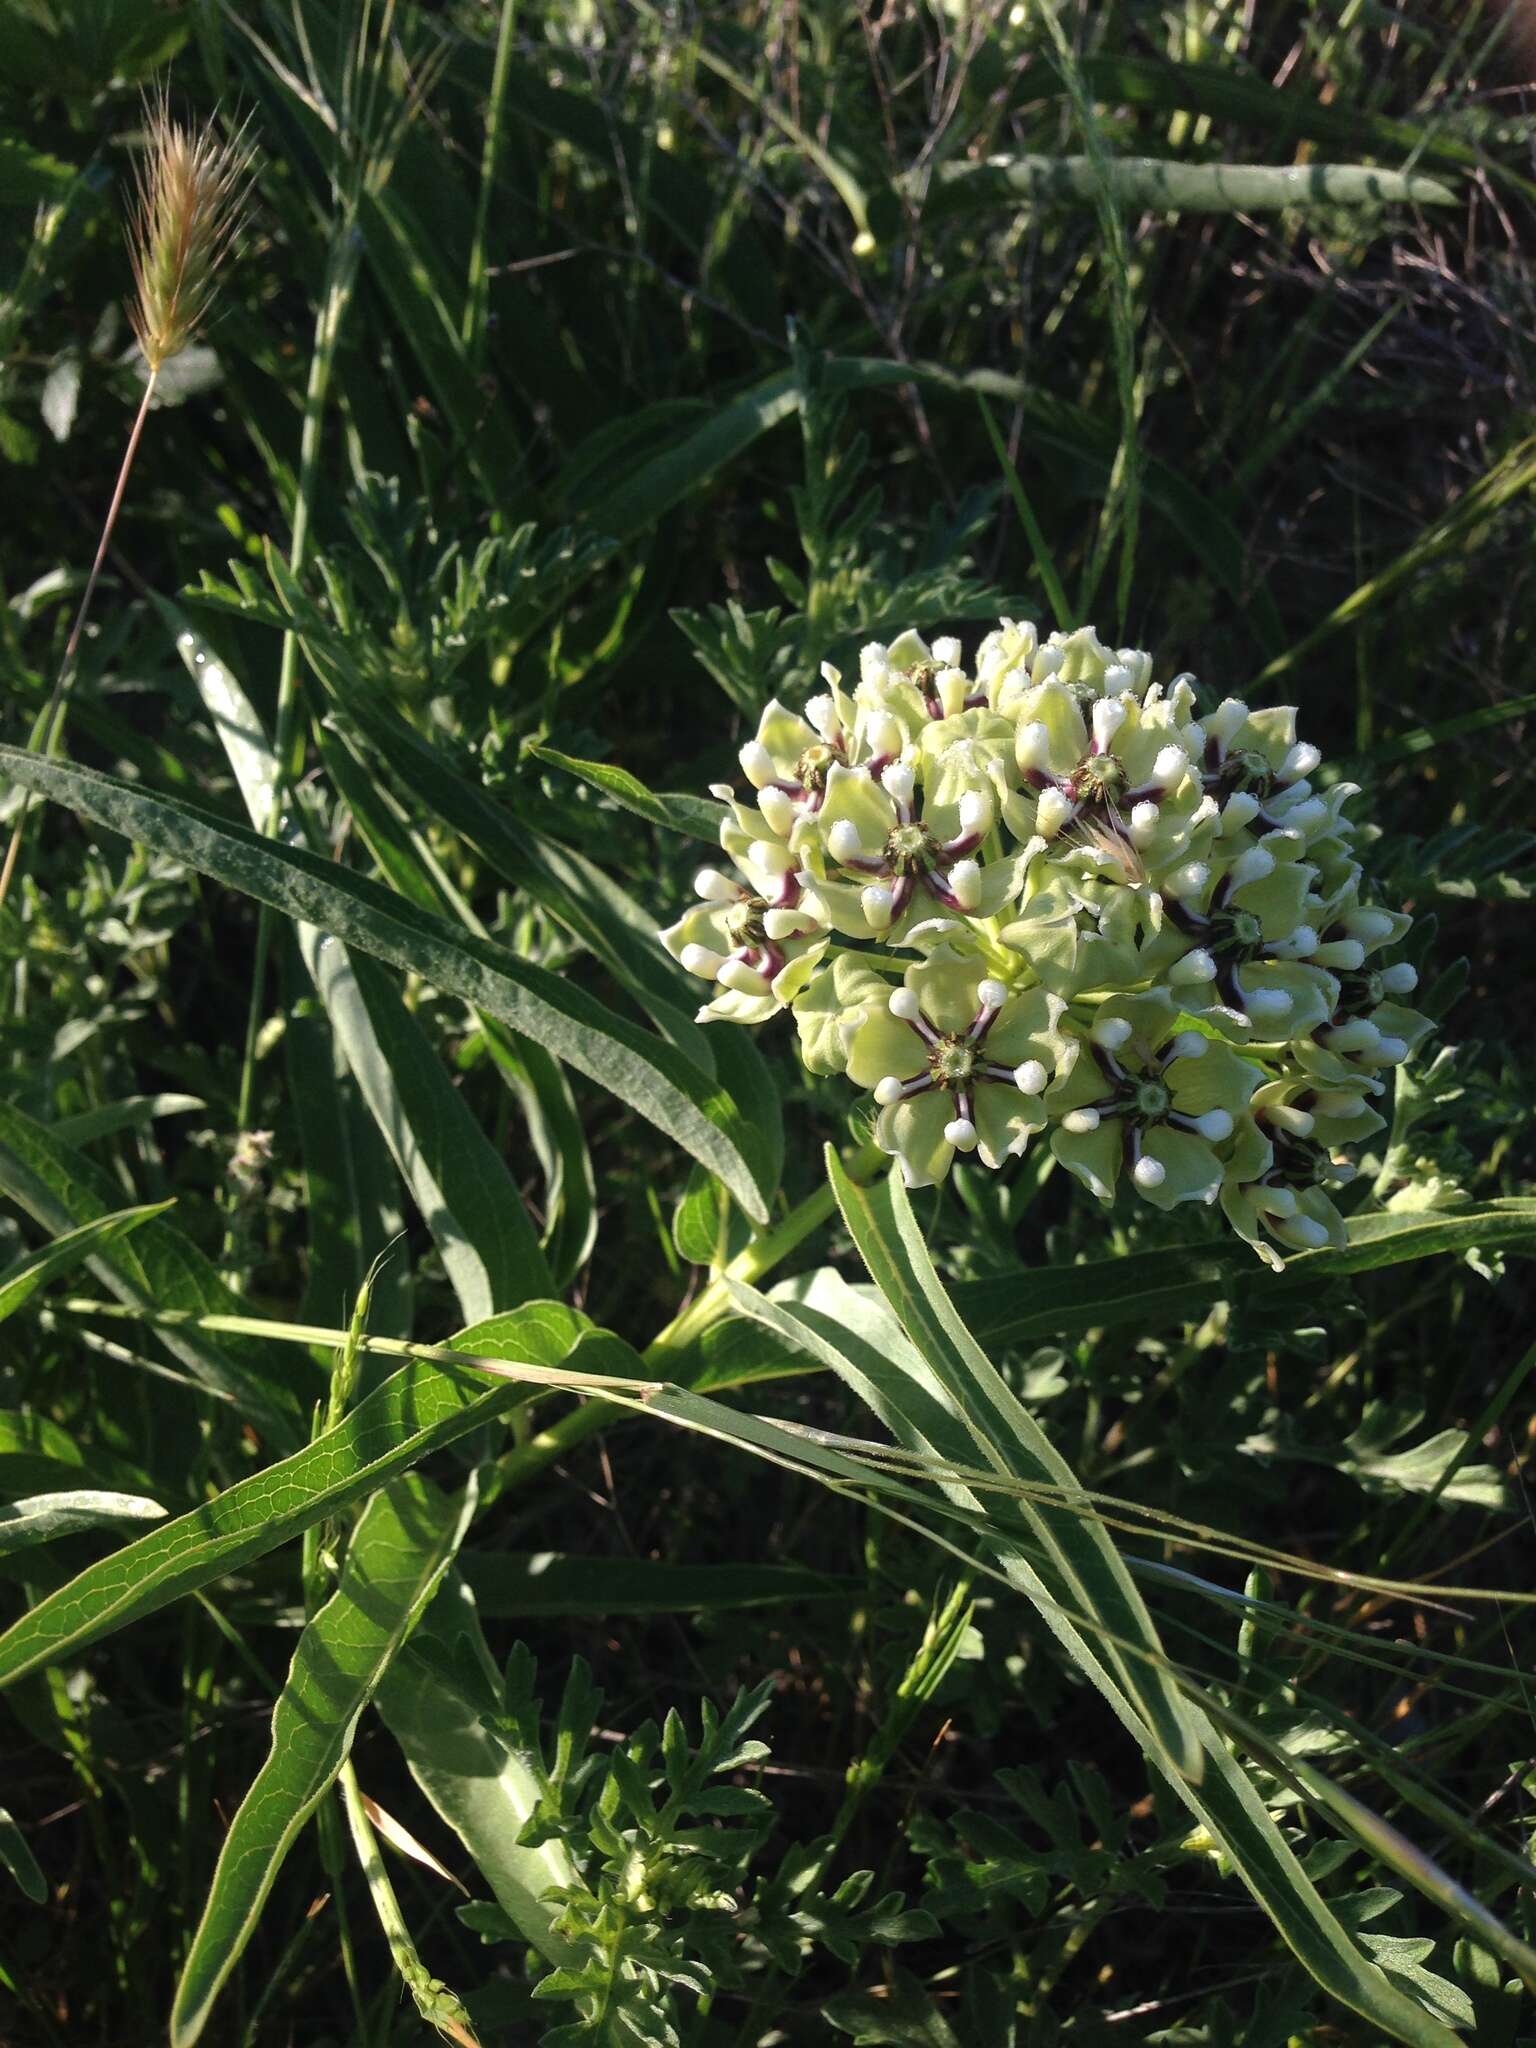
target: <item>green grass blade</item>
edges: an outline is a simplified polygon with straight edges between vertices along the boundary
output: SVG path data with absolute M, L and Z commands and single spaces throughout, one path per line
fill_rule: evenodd
M 505 1414 L 527 1397 L 527 1386 L 499 1381 L 487 1389 L 484 1379 L 437 1364 L 412 1363 L 401 1369 L 328 1431 L 291 1456 L 231 1486 L 218 1497 L 86 1569 L 23 1615 L 0 1639 L 0 1686 L 75 1651 L 286 1543 L 322 1518 L 334 1516 L 446 1444 Z M 552 1366 L 569 1359 L 591 1327 L 583 1317 L 553 1302 L 528 1305 L 464 1333 L 454 1345 L 506 1360 Z
M 865 1593 L 864 1582 L 795 1566 L 764 1564 L 677 1565 L 644 1558 L 588 1557 L 550 1553 L 487 1552 L 463 1554 L 459 1566 L 481 1614 L 497 1618 L 517 1617 L 722 1612 L 815 1600 L 849 1602 Z
M 336 1589 L 301 1634 L 272 1719 L 271 1750 L 236 1812 L 222 1846 L 205 1907 L 185 1962 L 173 2008 L 170 2037 L 175 2048 L 190 2048 L 202 2033 L 217 1996 L 244 1951 L 286 1854 L 349 1755 L 357 1722 L 448 1567 L 474 1507 L 472 1486 L 454 1501 L 419 1483 L 401 1479 L 373 1498 L 354 1531 Z
M 49 1244 L 25 1255 L 0 1272 L 0 1322 L 16 1312 L 49 1281 L 173 1207 L 175 1201 L 168 1201 L 115 1211 L 66 1232 Z
M 1065 1461 L 971 1336 L 942 1290 L 927 1254 L 904 1189 L 891 1173 L 867 1188 L 852 1180 L 829 1148 L 828 1169 L 840 1210 L 872 1278 L 922 1359 L 907 1361 L 898 1392 L 889 1383 L 875 1393 L 874 1406 L 890 1424 L 910 1390 L 927 1379 L 925 1413 L 937 1404 L 953 1417 L 963 1418 L 988 1464 L 1017 1477 L 1074 1491 L 1078 1483 Z M 1093 1523 L 1070 1513 L 1055 1515 L 1025 1507 L 1025 1518 L 1051 1566 L 1053 1600 L 1073 1613 L 1097 1617 L 1107 1632 L 1161 1657 L 1161 1646 L 1134 1582 L 1107 1535 Z M 1198 1779 L 1203 1769 L 1199 1740 L 1178 1689 L 1149 1667 L 1136 1667 L 1106 1651 L 1120 1688 L 1129 1695 L 1175 1774 Z
M 504 1021 L 619 1097 L 722 1179 L 755 1222 L 767 1221 L 767 1191 L 757 1185 L 748 1161 L 753 1141 L 729 1096 L 680 1053 L 571 985 L 568 979 L 524 963 L 503 948 L 467 936 L 381 887 L 304 851 L 264 840 L 259 835 L 179 802 L 153 796 L 103 775 L 4 747 L 0 752 L 0 773 L 142 844 L 171 854 L 201 872 L 436 984 Z
M 25 1895 L 36 1904 L 46 1904 L 49 1894 L 47 1882 L 20 1829 L 7 1811 L 0 1809 L 0 1861 L 11 1874 Z

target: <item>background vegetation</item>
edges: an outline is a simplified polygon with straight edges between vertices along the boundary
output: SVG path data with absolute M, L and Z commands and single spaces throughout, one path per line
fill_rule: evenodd
M 261 153 L 250 221 L 204 341 L 165 373 L 72 700 L 66 756 L 130 784 L 49 783 L 4 913 L 0 1476 L 9 1499 L 92 1493 L 0 1523 L 11 1708 L 0 1957 L 16 2045 L 160 2040 L 176 1997 L 180 2037 L 252 2044 L 417 2041 L 429 2020 L 485 2040 L 972 2043 L 1524 2040 L 1530 1928 L 1529 1524 L 1531 852 L 1532 153 L 1519 18 L 1482 5 L 779 4 L 7 1 L 0 9 L 0 662 L 17 746 L 44 708 L 139 390 L 120 222 L 147 81 L 169 63 L 185 111 L 248 110 Z M 1279 1936 L 1242 1884 L 1260 1850 L 1201 1833 L 1026 1584 L 1052 1528 L 1090 1576 L 1112 1569 L 1091 1514 L 1047 1516 L 781 1433 L 744 1450 L 751 1416 L 872 1440 L 855 1357 L 903 1359 L 894 1311 L 963 1416 L 987 1380 L 950 1329 L 899 1200 L 827 1193 L 823 1144 L 858 1150 L 844 1086 L 808 1080 L 786 1031 L 696 1033 L 688 985 L 654 945 L 700 855 L 686 793 L 726 776 L 759 705 L 910 622 L 975 638 L 1002 611 L 1051 621 L 1058 587 L 1075 615 L 1226 692 L 1300 704 L 1302 730 L 1359 782 L 1444 1030 L 1413 1071 L 1351 1254 L 1310 1255 L 1276 1280 L 1197 1220 L 1100 1213 L 1033 1160 L 1008 1184 L 967 1169 L 916 1217 L 940 1280 L 1131 1554 L 1162 1635 L 1129 1690 L 1189 1675 L 1332 1915 L 1349 1962 Z M 641 1414 L 442 1370 L 282 1333 L 347 1330 L 374 1260 L 368 1331 L 602 1376 L 680 1381 L 720 1401 Z M 416 1485 L 387 1491 L 357 1443 L 291 1495 L 257 1477 L 361 1399 Z M 728 1300 L 707 1269 L 734 1254 L 744 1281 L 832 1269 L 884 1291 Z M 115 1551 L 220 1494 L 226 1519 L 183 1554 Z M 510 1912 L 534 1858 L 571 1892 L 564 1935 Z M 237 1808 L 256 1877 L 204 1901 Z M 1023 1430 L 992 1461 L 1023 1482 L 1055 1469 Z M 245 1805 L 306 1616 L 263 1796 Z M 966 1429 L 922 1439 L 926 1463 L 978 1461 Z

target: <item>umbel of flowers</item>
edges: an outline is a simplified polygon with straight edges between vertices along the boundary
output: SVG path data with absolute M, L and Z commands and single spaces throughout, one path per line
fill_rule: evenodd
M 852 690 L 830 665 L 801 713 L 772 701 L 740 755 L 744 790 L 721 784 L 723 863 L 698 872 L 698 904 L 661 935 L 670 952 L 711 990 L 699 1017 L 755 1024 L 790 1009 L 811 1071 L 843 1074 L 870 1096 L 876 1137 L 913 1187 L 941 1182 L 960 1153 L 996 1170 L 1038 1140 L 1101 1201 L 1124 1189 L 1159 1208 L 1219 1202 L 1234 1229 L 1267 1257 L 1342 1240 L 1343 1225 L 1329 1193 L 1353 1173 L 1347 1151 L 1378 1129 L 1391 1074 L 1431 1027 L 1399 1000 L 1415 988 L 1414 968 L 1389 957 L 1411 920 L 1369 900 L 1346 807 L 1355 784 L 1318 785 L 1319 750 L 1297 737 L 1295 711 L 1223 699 L 1203 709 L 1192 677 L 1155 682 L 1147 652 L 1103 647 L 1092 627 L 1041 638 L 1032 624 L 1004 619 L 965 665 L 959 640 L 906 634 L 865 648 Z

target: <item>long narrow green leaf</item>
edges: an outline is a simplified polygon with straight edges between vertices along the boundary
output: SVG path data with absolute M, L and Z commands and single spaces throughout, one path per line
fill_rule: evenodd
M 0 1322 L 16 1312 L 45 1284 L 174 1206 L 174 1201 L 168 1201 L 115 1211 L 64 1233 L 50 1244 L 20 1258 L 0 1273 Z
M 1088 156 L 1027 155 L 942 165 L 923 211 L 926 221 L 942 220 L 956 213 L 1021 205 L 1031 207 L 1092 204 L 1103 177 L 1116 204 L 1142 211 L 1236 213 L 1391 204 L 1454 205 L 1458 195 L 1443 182 L 1426 176 L 1347 164 L 1268 165 L 1221 163 L 1200 164 L 1143 157 L 1111 157 L 1101 166 Z
M 1510 1198 L 1434 1212 L 1382 1211 L 1348 1220 L 1348 1244 L 1292 1255 L 1279 1275 L 1261 1266 L 1246 1247 L 1230 1243 L 1192 1244 L 1079 1265 L 1040 1267 L 997 1278 L 958 1283 L 953 1293 L 957 1309 L 982 1340 L 1005 1345 L 1138 1321 L 1149 1330 L 1169 1321 L 1198 1316 L 1214 1301 L 1239 1297 L 1281 1315 L 1315 1304 L 1317 1282 L 1436 1255 L 1482 1248 L 1536 1252 L 1536 1199 Z
M 307 924 L 298 925 L 298 946 L 358 1087 L 443 1258 L 465 1323 L 555 1293 L 554 1283 L 508 1167 L 485 1137 L 390 977 Z M 228 666 L 180 616 L 163 607 L 178 629 L 176 642 L 230 760 L 253 826 L 263 831 L 272 817 L 278 763 L 258 714 Z M 287 844 L 301 845 L 300 826 L 295 822 L 281 835 Z
M 1154 1633 L 1109 1644 L 1103 1619 L 1058 1604 L 1040 1571 L 1038 1547 L 1008 1540 L 1008 1518 L 962 1487 L 946 1486 L 944 1492 L 985 1516 L 999 1562 L 1008 1576 L 1039 1600 L 1042 1614 L 1072 1656 L 1216 1841 L 1222 1842 L 1240 1874 L 1306 1968 L 1342 2003 L 1363 2014 L 1385 2033 L 1416 2048 L 1456 2048 L 1456 2038 L 1367 1962 L 1301 1869 L 1252 1783 L 1193 1698 L 1182 1701 L 1185 1725 L 1197 1732 L 1203 1751 L 1200 1779 L 1168 1770 L 1165 1744 L 1144 1718 L 1136 1694 L 1172 1671 Z M 843 1287 L 830 1314 L 770 1302 L 737 1289 L 742 1306 L 843 1374 L 875 1407 L 902 1442 L 942 1462 L 968 1456 L 989 1438 L 993 1412 L 986 1402 L 958 1411 L 943 1380 L 974 1343 L 953 1354 L 958 1319 L 936 1306 L 944 1298 L 914 1227 L 906 1232 L 864 1201 L 853 1202 L 857 1233 L 872 1241 L 879 1273 L 890 1272 L 899 1298 L 940 1353 L 941 1364 L 916 1356 L 900 1326 L 875 1314 L 856 1292 Z M 660 1396 L 652 1407 L 661 1416 L 705 1407 L 692 1396 Z M 1131 1691 L 1121 1690 L 1117 1668 L 1145 1667 Z M 813 1450 L 810 1461 L 821 1467 L 829 1454 Z M 748 1443 L 764 1425 L 753 1417 Z
M 404 1478 L 373 1497 L 352 1536 L 337 1589 L 302 1632 L 273 1714 L 271 1750 L 237 1810 L 225 1838 L 176 1993 L 171 2022 L 173 2048 L 190 2048 L 203 2032 L 213 2005 L 251 1936 L 284 1858 L 350 1752 L 357 1722 L 408 1634 L 436 1590 L 468 1523 L 475 1499 L 471 1486 L 456 1500 Z
M 38 1904 L 46 1903 L 49 1894 L 47 1882 L 18 1826 L 6 1810 L 0 1808 L 0 1864 L 4 1864 L 26 1896 Z
M 579 1885 L 580 1874 L 564 1841 L 557 1836 L 533 1848 L 517 1841 L 538 1802 L 540 1787 L 529 1761 L 493 1726 L 499 1707 L 499 1677 L 480 1630 L 469 1591 L 454 1574 L 440 1591 L 416 1635 L 380 1689 L 378 1704 L 382 1718 L 401 1747 L 412 1775 L 444 1822 L 460 1837 L 504 1912 L 534 1949 L 556 1965 L 571 1961 L 576 1953 L 553 1927 L 561 1908 L 544 1897 L 553 1888 Z
M 730 1611 L 813 1600 L 848 1601 L 860 1596 L 864 1582 L 795 1566 L 763 1564 L 675 1565 L 644 1558 L 588 1557 L 539 1553 L 465 1553 L 458 1564 L 482 1614 L 499 1618 L 535 1616 L 570 1617 Z
M 85 1529 L 128 1521 L 162 1520 L 166 1510 L 156 1501 L 141 1496 L 89 1489 L 76 1489 L 20 1498 L 0 1505 L 0 1556 Z
M 170 853 L 194 868 L 434 983 L 489 1012 L 609 1089 L 721 1178 L 754 1221 L 767 1220 L 767 1192 L 756 1184 L 748 1162 L 752 1141 L 729 1095 L 674 1049 L 619 1016 L 560 976 L 521 962 L 501 947 L 465 935 L 379 886 L 298 848 L 280 845 L 181 802 L 152 796 L 102 774 L 0 747 L 0 773 L 146 846 Z
M 715 845 L 719 844 L 719 827 L 726 810 L 718 801 L 685 793 L 653 793 L 632 773 L 615 763 L 579 760 L 544 745 L 530 748 L 533 757 L 583 781 L 634 814 L 663 829 Z
M 237 1483 L 209 1502 L 95 1564 L 35 1606 L 0 1637 L 0 1686 L 65 1656 L 268 1552 L 328 1515 L 333 1516 L 434 1452 L 527 1399 L 527 1386 L 501 1381 L 487 1389 L 484 1379 L 437 1364 L 412 1363 L 402 1368 L 340 1422 L 290 1457 Z M 456 1343 L 511 1362 L 553 1366 L 576 1360 L 593 1327 L 578 1313 L 553 1302 L 527 1305 L 465 1333 Z

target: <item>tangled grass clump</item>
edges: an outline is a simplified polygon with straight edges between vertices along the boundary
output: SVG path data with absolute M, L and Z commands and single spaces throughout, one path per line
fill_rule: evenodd
M 1106 1203 L 1124 1180 L 1156 1208 L 1219 1200 L 1231 1226 L 1264 1256 L 1344 1241 L 1331 1191 L 1355 1173 L 1348 1152 L 1379 1129 L 1391 1072 L 1429 1032 L 1429 1020 L 1397 1001 L 1415 988 L 1415 969 L 1379 958 L 1404 938 L 1412 919 L 1370 901 L 1347 804 L 1357 784 L 1318 785 L 1319 749 L 1297 738 L 1295 710 L 1224 699 L 1200 716 L 1193 677 L 1155 682 L 1149 653 L 1105 648 L 1091 626 L 1042 638 L 1032 624 L 1004 619 L 965 668 L 959 640 L 908 633 L 864 649 L 851 693 L 831 665 L 801 715 L 771 701 L 740 756 L 749 798 L 722 784 L 721 844 L 732 866 L 699 871 L 699 903 L 662 935 L 670 951 L 714 990 L 699 1017 L 755 1024 L 789 1008 L 810 1070 L 843 1073 L 875 1098 L 875 1135 L 913 1187 L 942 1181 L 958 1153 L 999 1169 L 1045 1131 L 1055 1157 Z

